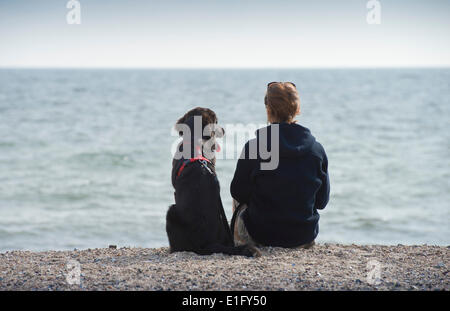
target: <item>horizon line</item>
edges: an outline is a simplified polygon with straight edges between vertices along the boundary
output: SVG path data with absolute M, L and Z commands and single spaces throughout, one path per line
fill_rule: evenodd
M 96 67 L 82 66 L 69 66 L 65 67 L 59 66 L 0 66 L 0 70 L 20 69 L 31 70 L 306 70 L 304 69 L 310 70 L 351 69 L 450 69 L 450 64 L 446 64 L 442 65 L 413 65 L 385 66 L 299 66 L 287 67 L 283 66 L 277 67 L 273 66 L 263 67 L 219 67 L 191 67 L 193 66 L 185 67 L 182 66 L 178 67 L 156 67 L 148 66 L 136 67 L 132 66 L 128 67 L 100 66 Z

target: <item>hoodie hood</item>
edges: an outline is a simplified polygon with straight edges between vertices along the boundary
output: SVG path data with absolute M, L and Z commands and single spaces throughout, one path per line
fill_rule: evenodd
M 271 127 L 274 126 L 279 126 L 279 145 L 280 157 L 290 158 L 294 157 L 298 157 L 303 155 L 311 150 L 314 145 L 316 141 L 314 137 L 308 128 L 302 126 L 295 123 L 288 124 L 286 123 L 275 123 L 263 128 L 256 131 L 256 135 L 259 142 L 259 137 L 262 131 L 267 131 L 268 135 L 268 150 L 272 150 Z

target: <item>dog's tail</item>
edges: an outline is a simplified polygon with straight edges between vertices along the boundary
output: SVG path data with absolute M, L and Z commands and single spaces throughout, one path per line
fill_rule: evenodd
M 235 227 L 237 219 L 237 214 L 238 216 L 240 212 L 244 206 L 245 205 L 240 203 L 236 201 L 238 205 L 236 206 L 232 216 L 230 227 L 230 232 L 234 246 L 235 244 L 234 237 Z
M 224 227 L 226 228 L 226 232 L 229 242 L 229 244 L 233 246 L 213 245 L 212 247 L 215 251 L 213 252 L 218 252 L 231 255 L 237 255 L 249 257 L 258 257 L 262 255 L 257 248 L 253 245 L 248 244 L 237 246 L 235 246 L 234 235 L 234 230 L 237 212 L 244 206 L 241 203 L 236 209 L 233 215 L 231 222 L 231 229 L 228 223 L 221 200 L 219 198 L 221 217 L 224 223 Z M 209 252 L 206 249 L 205 252 Z

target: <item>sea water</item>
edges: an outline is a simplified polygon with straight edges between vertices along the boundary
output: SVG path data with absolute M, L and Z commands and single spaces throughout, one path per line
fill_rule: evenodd
M 110 244 L 121 246 L 156 247 L 168 245 L 165 229 L 165 213 L 174 200 L 171 178 L 171 149 L 177 138 L 173 130 L 174 122 L 191 108 L 198 106 L 212 108 L 217 114 L 220 124 L 226 128 L 238 124 L 267 124 L 264 97 L 267 83 L 273 81 L 292 81 L 298 86 L 301 100 L 301 114 L 297 119 L 299 124 L 308 127 L 327 152 L 331 185 L 330 203 L 321 213 L 318 242 L 368 244 L 431 244 L 448 245 L 450 241 L 450 104 L 449 95 L 450 69 L 370 69 L 262 70 L 96 70 L 0 69 L 0 251 L 17 249 L 38 250 L 106 247 Z M 217 160 L 217 171 L 221 186 L 221 194 L 228 219 L 231 219 L 231 199 L 229 188 L 238 156 Z

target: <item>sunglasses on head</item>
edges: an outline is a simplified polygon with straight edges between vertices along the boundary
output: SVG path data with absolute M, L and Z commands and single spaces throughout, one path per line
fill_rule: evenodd
M 270 82 L 269 84 L 268 82 L 267 88 L 268 88 L 272 85 L 278 83 L 288 83 L 295 87 L 296 89 L 296 85 L 292 82 Z

